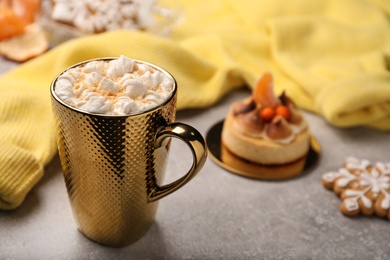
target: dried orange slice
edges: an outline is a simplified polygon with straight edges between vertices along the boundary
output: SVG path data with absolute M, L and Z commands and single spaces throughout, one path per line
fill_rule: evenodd
M 4 6 L 0 7 L 0 40 L 6 39 L 22 33 L 26 24 L 23 20 L 14 13 L 12 9 L 8 7 Z
M 35 57 L 41 54 L 47 50 L 49 46 L 47 38 L 45 32 L 41 28 L 34 24 L 29 24 L 26 28 L 24 33 L 11 38 L 0 42 L 0 54 L 9 59 L 14 61 L 23 62 L 30 59 Z
M 274 95 L 273 84 L 273 78 L 271 73 L 264 73 L 259 79 L 256 83 L 256 85 L 253 92 L 253 97 L 256 103 L 268 107 L 273 107 L 277 106 L 280 102 L 278 98 Z

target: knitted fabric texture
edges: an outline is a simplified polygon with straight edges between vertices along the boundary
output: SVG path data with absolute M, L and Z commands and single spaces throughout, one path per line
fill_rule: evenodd
M 0 78 L 0 209 L 13 209 L 19 206 L 31 189 L 43 175 L 44 167 L 56 153 L 55 134 L 51 109 L 49 87 L 51 82 L 60 71 L 78 62 L 92 58 L 124 55 L 153 63 L 169 71 L 177 80 L 179 88 L 178 95 L 178 109 L 210 107 L 232 89 L 244 86 L 253 87 L 255 81 L 263 72 L 268 71 L 274 74 L 276 92 L 286 91 L 300 107 L 324 117 L 330 124 L 340 127 L 365 126 L 385 130 L 390 130 L 390 3 L 386 0 L 360 0 L 350 1 L 328 0 L 297 0 L 293 1 L 277 0 L 252 1 L 248 0 L 201 0 L 195 1 L 177 0 L 165 1 L 170 6 L 178 6 L 183 13 L 183 18 L 169 39 L 141 32 L 127 31 L 117 31 L 79 38 L 63 43 L 45 54 L 21 65 Z

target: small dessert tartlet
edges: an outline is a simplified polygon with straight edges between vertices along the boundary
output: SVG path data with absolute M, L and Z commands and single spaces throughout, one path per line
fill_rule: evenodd
M 283 92 L 279 97 L 275 96 L 273 88 L 273 79 L 271 73 L 265 73 L 257 82 L 255 87 L 251 96 L 240 102 L 237 102 L 232 105 L 225 119 L 222 132 L 222 144 L 232 153 L 238 157 L 254 163 L 265 165 L 278 165 L 290 163 L 302 158 L 308 153 L 310 146 L 310 134 L 308 128 L 308 123 L 293 101 Z

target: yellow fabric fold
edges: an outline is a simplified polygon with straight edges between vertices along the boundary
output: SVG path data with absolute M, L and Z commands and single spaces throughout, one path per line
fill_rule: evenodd
M 156 64 L 168 70 L 177 80 L 179 86 L 178 109 L 209 107 L 232 89 L 246 85 L 252 88 L 259 75 L 266 71 L 273 73 L 275 80 L 275 89 L 279 95 L 284 89 L 299 106 L 322 116 L 331 124 L 342 127 L 365 126 L 386 130 L 390 129 L 390 6 L 387 0 L 297 0 L 293 1 L 275 0 L 254 1 L 250 0 L 200 0 L 196 1 L 176 0 L 163 0 L 160 5 L 178 6 L 183 13 L 183 20 L 174 30 L 170 39 L 140 32 L 122 31 L 110 32 L 71 40 L 22 65 L 0 77 L 0 209 L 12 209 L 18 207 L 43 174 L 44 167 L 51 159 L 56 151 L 49 87 L 51 82 L 60 71 L 78 62 L 92 58 L 124 55 Z

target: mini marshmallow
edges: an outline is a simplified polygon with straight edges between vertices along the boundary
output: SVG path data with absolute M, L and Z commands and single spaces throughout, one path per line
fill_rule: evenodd
M 101 96 L 95 97 L 97 96 L 93 96 L 86 102 L 84 106 L 83 106 L 79 108 L 87 111 L 87 112 L 103 114 L 107 113 L 110 110 L 111 106 L 111 102 L 104 99 L 105 98 Z
M 123 17 L 127 19 L 133 17 L 136 13 L 136 8 L 134 4 L 130 3 L 127 3 L 122 6 L 120 11 L 122 16 Z M 129 22 L 129 20 L 125 20 L 125 22 Z M 134 24 L 133 22 L 130 24 Z
M 130 97 L 132 98 L 136 98 L 145 94 L 147 90 L 147 86 L 145 82 L 140 80 L 141 79 L 128 79 L 128 80 L 124 82 L 123 86 L 125 87 L 125 94 Z
M 113 60 L 109 62 L 109 66 L 110 66 L 107 72 L 106 76 L 112 79 L 117 78 L 115 77 L 120 77 L 124 76 L 127 72 L 132 72 L 132 71 L 134 67 L 134 61 L 130 58 L 128 58 L 122 55 L 117 60 Z
M 97 89 L 103 92 L 107 92 L 116 93 L 119 91 L 119 87 L 117 83 L 110 79 L 106 78 L 102 78 L 102 80 L 100 81 Z
M 173 89 L 174 82 L 173 78 L 169 77 L 164 77 L 161 82 L 160 85 L 161 88 L 164 89 L 164 92 L 171 92 Z
M 82 70 L 84 73 L 88 73 L 95 72 L 99 74 L 102 74 L 104 71 L 104 64 L 100 62 L 96 61 L 91 61 L 84 66 Z
M 102 79 L 102 75 L 97 72 L 93 71 L 91 73 L 87 74 L 85 79 L 86 83 L 89 87 L 93 87 L 100 83 Z
M 68 70 L 68 76 L 72 78 L 74 79 L 72 80 L 78 81 L 81 77 L 80 73 L 78 71 L 74 70 L 70 70 L 69 72 Z
M 58 84 L 62 86 L 64 85 L 68 87 L 72 87 L 73 85 L 77 83 L 77 81 L 70 75 L 68 74 L 70 73 L 65 73 L 61 75 L 60 75 L 57 80 Z
M 56 3 L 52 11 L 52 13 L 51 15 L 53 19 L 61 22 L 68 23 L 72 23 L 74 18 L 76 14 L 75 9 L 74 11 L 73 5 L 68 5 L 70 4 L 65 1 L 56 1 Z
M 138 69 L 137 71 L 138 75 L 142 75 L 146 73 L 148 70 L 149 72 L 150 67 L 146 64 L 137 64 Z
M 155 71 L 152 73 L 149 71 L 148 71 L 140 77 L 151 85 L 153 86 L 157 86 L 161 83 L 164 78 L 164 76 L 161 72 L 157 71 Z
M 85 105 L 85 103 L 89 101 L 92 97 L 99 97 L 99 95 L 95 92 L 94 92 L 87 90 L 83 90 L 79 95 L 79 99 L 77 103 L 77 107 L 81 107 Z
M 135 102 L 131 98 L 124 96 L 123 97 L 119 97 L 117 101 L 114 105 L 114 114 L 122 115 L 129 114 L 130 114 L 137 109 L 137 106 Z
M 66 103 L 71 105 L 75 105 L 75 98 L 76 96 L 75 92 L 71 86 L 69 87 L 68 83 L 70 82 L 63 80 L 58 83 L 60 83 L 58 87 L 56 87 L 56 95 L 62 100 Z
M 152 90 L 148 90 L 146 94 L 144 99 L 150 103 L 156 105 L 157 105 L 163 102 L 164 100 L 160 94 Z

